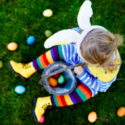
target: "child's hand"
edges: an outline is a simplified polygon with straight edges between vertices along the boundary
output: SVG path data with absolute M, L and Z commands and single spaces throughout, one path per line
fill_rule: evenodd
M 74 68 L 74 73 L 78 74 L 76 75 L 81 75 L 82 74 L 84 70 L 82 66 L 79 66 Z

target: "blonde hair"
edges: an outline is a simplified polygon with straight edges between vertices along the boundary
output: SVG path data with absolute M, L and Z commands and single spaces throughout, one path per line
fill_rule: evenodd
M 123 40 L 123 37 L 122 36 L 118 34 L 114 34 L 108 31 L 106 31 L 99 29 L 95 29 L 91 31 L 90 31 L 84 39 L 81 44 L 81 45 L 80 49 L 83 57 L 86 61 L 89 65 L 90 64 L 103 67 L 106 69 L 104 70 L 111 71 L 115 70 L 118 66 L 119 65 L 110 64 L 110 63 L 112 59 L 111 59 L 113 56 L 114 52 L 118 46 L 122 44 Z

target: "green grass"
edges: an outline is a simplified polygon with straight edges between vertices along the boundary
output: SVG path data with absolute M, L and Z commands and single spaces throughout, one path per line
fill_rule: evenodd
M 4 67 L 0 71 L 0 125 L 35 125 L 34 119 L 32 114 L 33 102 L 34 97 L 41 97 L 49 95 L 42 86 L 38 84 L 42 72 L 35 73 L 31 78 L 26 81 L 21 80 L 19 76 L 11 72 L 7 62 L 12 59 L 19 62 L 27 62 L 31 61 L 37 57 L 42 53 L 45 52 L 43 45 L 46 38 L 44 35 L 44 31 L 48 29 L 54 33 L 62 29 L 66 29 L 78 26 L 77 25 L 76 19 L 79 8 L 83 1 L 84 0 L 73 0 L 75 1 L 67 0 L 6 0 L 0 0 L 0 58 L 4 63 Z M 117 109 L 121 106 L 125 106 L 125 89 L 124 80 L 113 82 L 113 84 L 106 93 L 101 93 L 96 96 L 85 103 L 63 108 L 54 108 L 48 109 L 45 115 L 46 119 L 44 124 L 47 125 L 77 125 L 90 124 L 87 119 L 88 113 L 92 111 L 96 111 L 98 115 L 98 120 L 93 124 L 98 125 L 108 124 L 117 125 L 122 125 L 125 121 L 125 117 L 121 118 L 117 117 L 116 113 Z M 125 4 L 125 0 L 93 0 L 93 6 L 94 14 L 91 21 L 93 25 L 97 24 L 102 25 L 111 31 L 115 33 L 119 33 L 125 36 L 125 29 L 124 31 L 125 23 L 125 10 L 124 8 Z M 21 95 L 17 95 L 14 91 L 15 86 L 20 84 L 26 86 L 26 93 Z M 14 41 L 18 43 L 18 51 L 13 52 L 8 51 L 6 47 L 9 42 Z M 26 40 L 29 35 L 33 35 L 36 37 L 36 41 L 34 45 L 30 46 L 26 45 Z M 42 12 L 48 8 L 53 10 L 54 14 L 51 18 L 47 18 L 43 17 Z M 120 78 L 124 78 L 125 72 L 125 64 L 122 64 L 120 72 L 118 76 Z M 124 46 L 119 48 L 123 62 L 124 62 L 124 58 L 125 50 L 124 52 Z

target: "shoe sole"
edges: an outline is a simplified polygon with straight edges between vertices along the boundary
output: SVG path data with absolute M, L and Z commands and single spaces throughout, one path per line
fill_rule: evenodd
M 33 110 L 33 115 L 36 123 L 38 123 L 38 121 L 37 117 L 35 113 L 35 109 L 37 100 L 37 98 L 34 98 L 34 106 L 32 112 Z
M 11 71 L 20 76 L 21 79 L 26 80 L 28 78 L 23 77 L 23 76 L 16 72 L 15 72 L 10 63 L 9 61 L 8 64 L 11 69 Z

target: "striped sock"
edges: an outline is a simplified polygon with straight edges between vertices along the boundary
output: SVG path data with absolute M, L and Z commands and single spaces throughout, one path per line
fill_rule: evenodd
M 40 70 L 45 68 L 46 67 L 50 64 L 54 62 L 55 61 L 63 60 L 62 48 L 61 45 L 59 45 L 52 48 L 52 49 L 39 56 L 39 57 L 34 60 L 33 61 L 33 65 L 36 70 Z
M 88 87 L 81 83 L 79 86 L 78 84 L 78 86 L 75 91 L 74 90 L 71 94 L 61 95 L 55 95 L 51 96 L 51 99 L 53 106 L 60 107 L 68 106 L 71 105 L 80 103 L 84 102 L 90 98 L 92 97 L 92 93 L 90 89 Z

